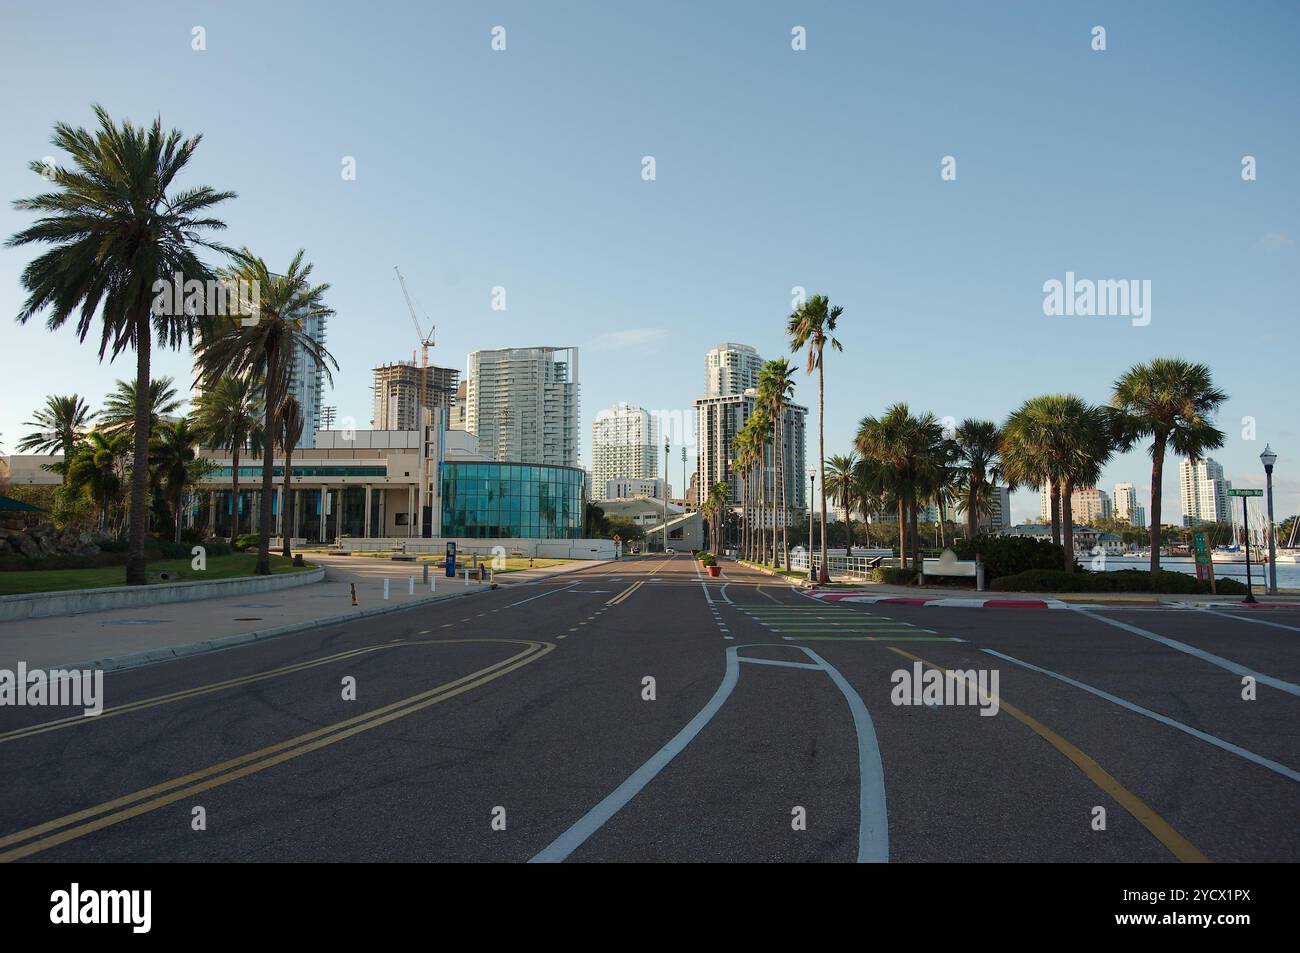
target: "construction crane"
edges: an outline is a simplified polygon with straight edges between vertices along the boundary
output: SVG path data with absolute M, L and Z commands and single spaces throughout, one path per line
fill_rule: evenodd
M 428 359 L 428 348 L 434 345 L 434 328 L 431 321 L 428 336 L 425 335 L 420 325 L 415 308 L 400 269 L 395 264 L 394 268 L 421 345 L 421 357 L 418 388 L 418 400 L 415 417 L 419 439 L 420 452 L 418 474 L 419 483 L 417 513 L 416 518 L 410 522 L 418 528 L 414 531 L 423 538 L 423 519 L 425 492 L 425 483 L 426 439 L 424 417 L 426 398 Z

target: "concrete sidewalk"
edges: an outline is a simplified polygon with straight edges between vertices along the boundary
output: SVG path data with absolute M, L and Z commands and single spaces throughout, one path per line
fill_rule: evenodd
M 326 567 L 326 581 L 300 588 L 263 594 L 0 623 L 0 667 L 14 670 L 19 659 L 32 668 L 73 665 L 114 670 L 226 647 L 481 592 L 490 586 L 431 574 L 434 590 L 422 582 L 422 570 L 419 564 L 312 555 L 310 561 Z M 585 560 L 579 565 L 567 565 L 527 571 L 527 578 L 520 579 L 524 572 L 499 575 L 498 582 L 506 585 L 539 581 L 547 576 L 600 564 Z M 383 579 L 389 579 L 389 598 L 384 600 Z M 408 580 L 414 575 L 414 594 L 408 594 Z M 358 605 L 353 607 L 351 593 L 355 584 Z

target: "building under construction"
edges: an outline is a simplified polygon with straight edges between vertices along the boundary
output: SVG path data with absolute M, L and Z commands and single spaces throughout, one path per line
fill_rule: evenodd
M 375 430 L 417 430 L 416 406 L 419 401 L 421 368 L 412 361 L 385 364 L 373 369 L 373 393 L 371 427 Z M 460 373 L 458 369 L 430 366 L 423 369 L 426 407 L 431 410 L 437 407 L 450 407 L 456 393 Z

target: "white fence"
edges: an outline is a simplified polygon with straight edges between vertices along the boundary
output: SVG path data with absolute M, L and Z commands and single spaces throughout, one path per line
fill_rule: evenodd
M 828 553 L 828 572 L 834 578 L 869 578 L 874 567 L 883 566 L 892 566 L 895 562 L 892 550 L 886 549 L 859 550 L 852 556 Z M 790 569 L 807 572 L 809 568 L 807 551 L 801 549 L 790 552 Z M 821 555 L 819 551 L 813 551 L 813 566 L 819 570 L 821 564 Z
M 393 551 L 417 554 L 444 553 L 448 541 L 456 542 L 458 559 L 474 555 L 490 557 L 496 554 L 502 548 L 507 556 L 600 560 L 615 558 L 615 543 L 606 539 L 587 539 L 557 540 L 513 538 L 488 539 L 399 537 L 395 538 L 356 538 L 346 537 L 337 541 L 338 548 L 351 552 L 376 552 Z

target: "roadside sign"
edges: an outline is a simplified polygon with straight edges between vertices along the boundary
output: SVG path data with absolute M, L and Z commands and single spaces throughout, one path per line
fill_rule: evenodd
M 1265 492 L 1261 489 L 1238 489 L 1234 488 L 1227 491 L 1227 495 L 1233 497 L 1262 497 Z
M 456 572 L 456 543 L 453 541 L 448 541 L 446 545 L 445 573 L 448 578 L 455 578 Z
M 1207 535 L 1204 531 L 1194 531 L 1193 536 L 1193 544 L 1195 560 L 1196 579 L 1210 583 L 1212 593 L 1217 593 L 1212 557 L 1209 547 Z

